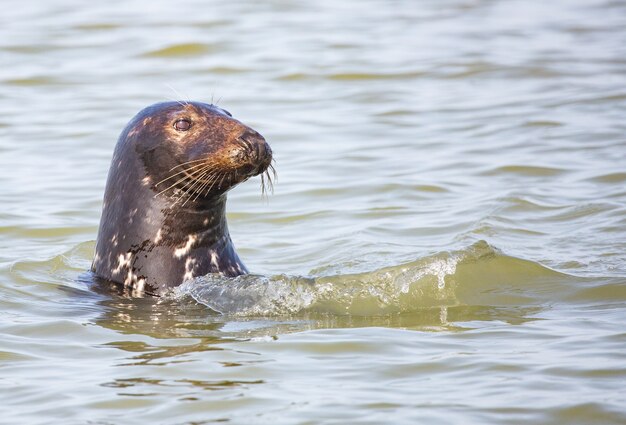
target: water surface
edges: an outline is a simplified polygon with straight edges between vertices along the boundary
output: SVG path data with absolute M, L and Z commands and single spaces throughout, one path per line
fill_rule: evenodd
M 7 2 L 0 17 L 0 339 L 1 424 L 189 424 L 221 422 L 240 424 L 524 423 L 617 424 L 626 422 L 626 123 L 626 3 L 622 1 L 388 1 L 146 2 L 142 0 L 85 5 L 75 0 Z M 89 275 L 107 170 L 118 133 L 137 111 L 154 102 L 183 98 L 217 103 L 265 135 L 275 153 L 278 175 L 275 194 L 264 201 L 256 179 L 234 189 L 229 198 L 229 226 L 240 255 L 255 274 L 230 280 L 207 275 L 162 298 L 131 298 L 92 289 Z

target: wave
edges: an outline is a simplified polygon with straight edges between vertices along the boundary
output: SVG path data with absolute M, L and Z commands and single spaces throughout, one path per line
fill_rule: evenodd
M 429 308 L 457 306 L 544 306 L 576 299 L 576 294 L 586 289 L 591 279 L 572 276 L 552 270 L 537 263 L 505 255 L 484 241 L 480 241 L 463 250 L 439 253 L 410 262 L 365 273 L 312 277 L 280 275 L 266 276 L 250 274 L 228 279 L 214 273 L 185 282 L 170 294 L 175 297 L 191 296 L 196 301 L 219 313 L 241 316 L 258 316 L 289 315 L 308 312 L 368 316 L 413 312 Z
M 186 306 L 188 297 L 216 312 L 226 315 L 245 317 L 297 316 L 321 320 L 325 315 L 370 318 L 407 313 L 418 313 L 422 316 L 452 307 L 465 320 L 472 320 L 485 314 L 500 318 L 518 314 L 521 307 L 524 312 L 541 310 L 561 304 L 600 305 L 626 302 L 626 279 L 622 276 L 603 276 L 581 277 L 559 272 L 535 262 L 507 255 L 482 240 L 463 249 L 436 253 L 408 262 L 361 273 L 343 273 L 313 276 L 293 276 L 282 274 L 270 276 L 251 274 L 229 279 L 215 273 L 188 281 L 161 298 L 158 302 L 181 301 L 180 306 Z M 100 294 L 113 294 L 109 285 L 99 286 L 94 276 L 87 272 L 93 247 L 91 240 L 78 245 L 62 254 L 46 260 L 25 260 L 14 262 L 9 268 L 12 280 L 17 284 L 14 296 L 19 298 L 21 285 L 39 284 L 41 291 L 58 289 L 84 297 L 94 291 Z

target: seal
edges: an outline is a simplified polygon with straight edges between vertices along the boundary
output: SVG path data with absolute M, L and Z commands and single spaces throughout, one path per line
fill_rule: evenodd
M 214 105 L 197 102 L 163 102 L 144 108 L 130 121 L 122 132 L 115 148 L 105 188 L 102 213 L 91 270 L 96 276 L 123 285 L 132 296 L 159 295 L 189 279 L 210 273 L 219 273 L 229 278 L 249 272 L 236 252 L 229 233 L 225 214 L 227 191 L 254 176 L 261 175 L 263 191 L 272 184 L 270 172 L 274 173 L 271 148 L 259 133 L 232 117 L 229 112 Z

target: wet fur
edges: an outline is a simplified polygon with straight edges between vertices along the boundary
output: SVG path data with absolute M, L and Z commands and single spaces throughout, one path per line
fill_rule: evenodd
M 225 215 L 226 191 L 253 176 L 265 173 L 271 186 L 272 158 L 271 149 L 260 134 L 231 117 L 229 113 L 215 106 L 196 102 L 167 102 L 151 106 L 138 113 L 121 133 L 114 152 L 105 191 L 102 214 L 92 269 L 97 276 L 122 285 L 130 290 L 133 295 L 158 294 L 189 279 L 209 273 L 220 273 L 226 276 L 236 276 L 248 272 L 237 254 L 230 237 Z M 177 130 L 173 124 L 180 119 L 190 120 L 192 126 L 186 131 Z

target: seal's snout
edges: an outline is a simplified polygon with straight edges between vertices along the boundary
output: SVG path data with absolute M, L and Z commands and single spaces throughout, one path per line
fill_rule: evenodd
M 253 130 L 247 130 L 238 138 L 243 142 L 247 149 L 251 164 L 255 169 L 253 175 L 257 175 L 265 172 L 271 163 L 272 159 L 272 151 L 269 145 L 259 133 Z

